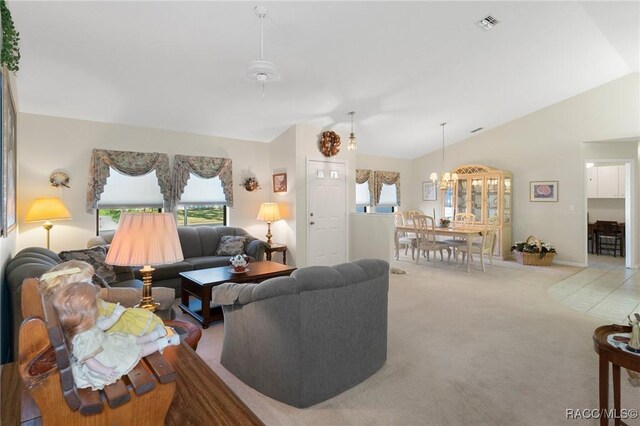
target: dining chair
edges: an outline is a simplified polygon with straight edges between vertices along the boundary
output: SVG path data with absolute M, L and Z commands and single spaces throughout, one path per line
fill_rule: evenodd
M 453 223 L 454 227 L 473 226 L 475 222 L 475 215 L 472 213 L 457 213 L 454 217 Z M 457 263 L 458 258 L 456 252 L 457 248 L 461 246 L 466 246 L 466 237 L 452 237 L 454 238 L 444 240 L 453 250 L 454 257 Z
M 616 257 L 616 253 L 619 249 L 622 256 L 622 251 L 621 235 L 618 229 L 618 225 L 616 221 L 599 221 L 596 222 L 596 236 L 597 234 L 596 249 L 598 255 L 602 253 L 602 249 L 609 250 L 613 250 L 614 257 Z
M 412 260 L 415 260 L 415 256 L 416 238 L 415 234 L 411 233 L 403 232 L 397 232 L 396 238 L 394 242 L 395 246 L 395 259 L 399 261 L 399 249 L 404 246 L 405 250 L 405 255 L 407 255 L 409 247 L 411 248 L 412 254 Z M 403 226 L 405 223 L 404 218 L 402 213 L 394 213 L 394 227 Z
M 403 212 L 402 212 L 404 223 L 408 225 L 409 224 L 413 222 L 413 217 L 416 215 L 423 215 L 424 213 L 420 210 L 407 210 Z
M 437 241 L 435 233 L 435 225 L 434 218 L 426 215 L 414 215 L 413 219 L 414 229 L 417 237 L 416 246 L 418 252 L 415 260 L 417 265 L 419 262 L 421 252 L 429 261 L 430 259 L 429 251 L 434 251 L 433 262 L 435 262 L 436 252 L 439 251 L 441 255 L 441 261 L 444 261 L 443 250 L 447 250 L 448 254 L 448 263 L 451 257 L 451 249 L 449 245 L 442 241 Z
M 497 229 L 498 217 L 495 216 L 488 219 L 486 228 L 483 232 L 481 239 L 481 242 L 473 242 L 471 246 L 471 253 L 468 253 L 472 262 L 473 260 L 473 253 L 476 253 L 480 255 L 480 261 L 483 272 L 485 272 L 484 255 L 488 256 L 490 265 L 493 266 L 493 255 L 495 239 Z M 458 255 L 462 252 L 462 260 L 464 264 L 467 248 L 466 244 L 463 246 L 459 246 L 456 251 L 456 263 L 458 263 Z

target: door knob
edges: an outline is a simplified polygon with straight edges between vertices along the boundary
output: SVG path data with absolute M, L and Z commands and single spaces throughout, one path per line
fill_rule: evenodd
M 312 221 L 311 220 L 310 225 L 314 225 L 315 223 L 316 222 Z

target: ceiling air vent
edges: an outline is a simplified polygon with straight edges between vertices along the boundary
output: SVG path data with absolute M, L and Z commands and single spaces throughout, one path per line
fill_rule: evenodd
M 478 128 L 471 130 L 470 133 L 475 133 L 479 131 L 483 130 L 483 127 L 478 127 Z
M 477 25 L 481 27 L 483 29 L 488 31 L 489 30 L 499 23 L 499 21 L 494 17 L 490 15 L 488 15 L 477 23 Z

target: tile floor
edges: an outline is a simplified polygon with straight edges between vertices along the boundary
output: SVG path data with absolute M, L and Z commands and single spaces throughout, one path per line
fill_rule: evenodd
M 607 320 L 613 323 L 626 324 L 628 315 L 634 312 L 640 312 L 640 271 L 624 268 L 624 258 L 601 255 L 589 255 L 589 267 L 554 285 L 548 290 L 552 297 L 569 307 L 591 316 Z

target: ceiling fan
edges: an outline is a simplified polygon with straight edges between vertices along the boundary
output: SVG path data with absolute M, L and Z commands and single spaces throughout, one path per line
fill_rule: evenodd
M 258 5 L 253 9 L 260 20 L 260 59 L 255 60 L 250 62 L 247 71 L 247 76 L 251 81 L 255 81 L 262 86 L 262 96 L 265 96 L 264 88 L 266 83 L 276 81 L 280 79 L 280 77 L 274 64 L 270 61 L 264 59 L 264 20 L 266 17 L 268 12 L 266 7 Z

